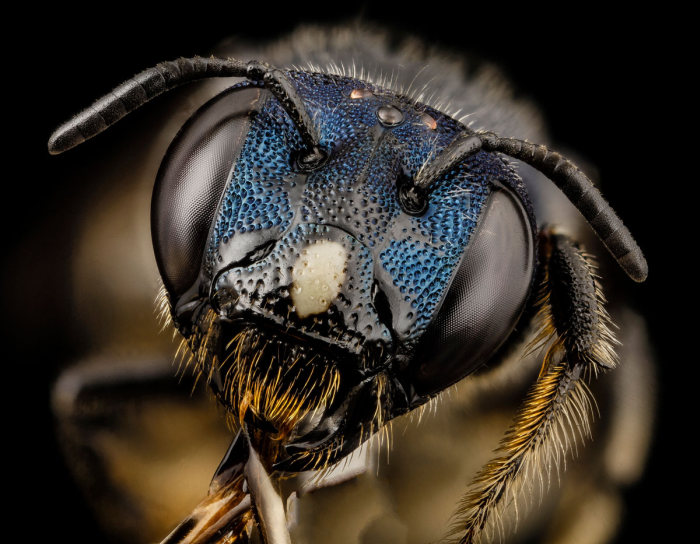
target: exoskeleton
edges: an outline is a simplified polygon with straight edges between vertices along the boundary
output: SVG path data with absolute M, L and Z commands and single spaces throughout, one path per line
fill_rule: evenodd
M 157 172 L 151 210 L 152 237 L 162 289 L 159 301 L 163 316 L 183 340 L 177 354 L 181 375 L 189 373 L 213 393 L 233 436 L 209 487 L 208 496 L 162 541 L 169 543 L 227 543 L 261 537 L 265 542 L 431 540 L 448 532 L 457 542 L 473 542 L 519 520 L 518 534 L 548 530 L 563 542 L 579 514 L 567 482 L 549 503 L 550 479 L 560 477 L 565 457 L 589 436 L 594 402 L 585 381 L 619 365 L 619 345 L 593 257 L 579 244 L 579 218 L 557 225 L 564 193 L 626 273 L 637 282 L 646 279 L 646 262 L 634 239 L 591 181 L 572 161 L 539 143 L 541 130 L 535 110 L 512 100 L 492 71 L 466 81 L 449 58 L 389 49 L 381 36 L 343 30 L 305 30 L 253 60 L 227 54 L 162 63 L 134 77 L 57 130 L 48 147 L 60 153 L 93 136 L 158 95 L 184 83 L 214 77 L 240 78 L 196 110 L 174 137 Z M 119 361 L 69 370 L 58 382 L 54 401 L 70 444 L 89 427 L 79 406 L 102 397 L 106 385 L 159 384 L 171 369 L 158 356 L 152 361 Z M 92 490 L 113 510 L 132 508 L 140 502 L 119 491 L 109 459 L 103 464 L 105 488 Z M 329 527 L 345 527 L 345 519 L 320 497 L 351 491 L 359 486 L 360 504 L 348 509 L 352 529 L 329 536 Z M 446 430 L 433 420 L 410 431 L 428 406 L 445 396 Z M 396 461 L 387 468 L 372 455 L 394 441 Z M 435 493 L 436 514 L 417 515 L 414 497 L 430 502 Z M 506 433 L 491 460 L 482 453 L 496 445 L 487 435 L 495 429 Z M 521 500 L 546 502 L 547 509 L 517 511 Z M 602 487 L 588 482 L 588 505 L 602 498 Z M 591 541 L 605 542 L 615 532 L 608 524 Z M 632 315 L 621 313 L 622 327 L 639 327 Z M 391 435 L 394 422 L 406 429 L 402 439 Z M 121 523 L 123 532 L 138 532 L 138 523 Z M 581 478 L 575 468 L 565 482 Z M 104 442 L 91 448 L 107 452 Z M 435 439 L 438 429 L 450 438 Z M 606 485 L 618 476 L 606 473 Z

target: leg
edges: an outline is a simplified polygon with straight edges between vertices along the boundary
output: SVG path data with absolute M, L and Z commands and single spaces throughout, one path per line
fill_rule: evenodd
M 516 496 L 517 485 L 524 481 L 539 481 L 543 489 L 553 465 L 559 470 L 559 464 L 571 447 L 590 434 L 589 417 L 591 406 L 588 390 L 580 378 L 616 366 L 616 357 L 610 319 L 604 307 L 604 298 L 597 280 L 593 261 L 568 237 L 545 230 L 540 237 L 541 285 L 535 299 L 539 332 L 531 345 L 531 349 L 546 348 L 540 372 L 497 451 L 497 457 L 487 464 L 477 476 L 460 504 L 452 534 L 463 544 L 474 542 L 488 523 L 497 528 L 499 511 Z
M 160 541 L 207 493 L 206 483 L 231 438 L 213 401 L 201 387 L 192 395 L 193 379 L 185 374 L 179 383 L 169 356 L 156 355 L 151 358 L 91 358 L 71 366 L 60 375 L 53 389 L 53 410 L 57 425 L 57 432 L 67 463 L 103 527 L 121 541 L 135 543 Z

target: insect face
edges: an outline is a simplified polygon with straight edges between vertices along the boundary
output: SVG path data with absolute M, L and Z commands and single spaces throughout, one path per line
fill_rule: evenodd
M 447 171 L 433 186 L 425 212 L 413 216 L 402 209 L 399 196 L 400 185 L 410 179 L 465 128 L 452 119 L 428 107 L 351 78 L 320 74 L 293 73 L 291 79 L 319 129 L 325 160 L 309 170 L 296 160 L 304 150 L 296 128 L 271 92 L 244 83 L 212 100 L 187 124 L 172 145 L 158 175 L 153 207 L 153 232 L 157 258 L 178 328 L 201 358 L 198 363 L 229 410 L 237 412 L 247 393 L 266 391 L 251 410 L 260 424 L 279 429 L 293 424 L 275 408 L 284 398 L 293 397 L 301 415 L 325 401 L 323 415 L 289 446 L 288 467 L 298 470 L 313 459 L 306 450 L 307 433 L 315 433 L 314 450 L 336 460 L 352 450 L 380 424 L 417 406 L 483 364 L 511 332 L 521 312 L 532 282 L 534 255 L 533 228 L 525 211 L 522 182 L 499 157 L 483 152 Z M 324 428 L 329 417 L 344 421 L 341 427 Z M 355 408 L 354 397 L 361 398 L 368 409 Z
M 581 378 L 616 366 L 615 341 L 593 261 L 574 240 L 548 227 L 539 231 L 525 185 L 503 154 L 523 161 L 548 176 L 577 207 L 624 270 L 637 282 L 646 278 L 646 261 L 631 235 L 588 178 L 567 159 L 541 145 L 472 130 L 439 111 L 392 90 L 342 74 L 295 70 L 283 71 L 255 61 L 194 58 L 163 63 L 136 76 L 57 131 L 48 146 L 58 153 L 82 142 L 157 95 L 189 80 L 217 76 L 235 76 L 247 79 L 211 100 L 183 127 L 169 149 L 158 173 L 152 207 L 152 231 L 156 258 L 164 286 L 163 307 L 183 337 L 182 353 L 215 393 L 238 432 L 211 483 L 210 496 L 163 543 L 230 542 L 243 537 L 254 518 L 268 542 L 288 542 L 283 507 L 267 473 L 292 473 L 328 467 L 352 452 L 394 418 L 420 406 L 487 362 L 499 363 L 500 349 L 520 324 L 536 314 L 534 346 L 545 346 L 540 372 L 503 440 L 497 458 L 485 466 L 462 501 L 455 526 L 462 542 L 474 542 L 520 476 L 538 470 L 538 460 L 551 467 L 566 451 L 569 432 L 585 434 L 590 404 Z

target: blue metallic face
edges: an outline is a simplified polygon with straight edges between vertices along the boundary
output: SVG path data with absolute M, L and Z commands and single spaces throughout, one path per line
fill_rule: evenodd
M 356 342 L 379 341 L 392 345 L 392 332 L 401 343 L 416 340 L 431 322 L 475 228 L 494 179 L 510 185 L 518 183 L 512 171 L 496 156 L 482 153 L 443 177 L 431 192 L 428 210 L 422 217 L 412 217 L 401 210 L 397 197 L 397 181 L 403 176 L 415 177 L 419 169 L 465 127 L 432 109 L 352 79 L 318 74 L 295 73 L 293 80 L 321 131 L 321 144 L 330 154 L 324 166 L 308 174 L 299 172 L 290 159 L 301 146 L 297 130 L 276 100 L 268 99 L 251 124 L 218 211 L 206 252 L 205 266 L 211 278 L 216 276 L 214 291 L 233 288 L 241 296 L 235 309 L 257 313 L 274 320 L 278 317 L 264 299 L 271 294 L 282 297 L 292 283 L 290 265 L 305 245 L 322 238 L 338 240 L 352 256 L 345 284 L 334 305 L 352 333 L 340 338 L 340 344 L 352 349 Z M 253 265 L 227 268 L 261 240 L 277 242 L 268 255 Z M 373 304 L 373 282 L 390 300 L 392 323 L 382 322 Z M 384 126 L 377 114 L 383 106 L 394 106 L 404 119 L 396 126 Z
M 533 275 L 534 242 L 521 180 L 499 156 L 481 151 L 455 167 L 431 185 L 426 211 L 417 217 L 402 211 L 398 196 L 398 185 L 413 178 L 467 127 L 430 107 L 366 82 L 328 74 L 288 72 L 320 134 L 320 145 L 328 158 L 310 172 L 296 162 L 302 147 L 298 129 L 278 102 L 268 91 L 246 82 L 213 99 L 180 133 L 162 166 L 154 197 L 154 238 L 161 271 L 170 296 L 176 323 L 195 348 L 204 336 L 216 362 L 231 359 L 226 351 L 243 330 L 252 331 L 269 344 L 273 339 L 293 356 L 336 368 L 345 381 L 345 394 L 359 398 L 358 384 L 391 397 L 383 400 L 391 418 L 421 403 L 484 363 L 510 334 L 525 303 Z M 227 387 L 218 362 L 207 363 L 219 390 Z M 212 323 L 218 323 L 216 347 L 210 342 Z

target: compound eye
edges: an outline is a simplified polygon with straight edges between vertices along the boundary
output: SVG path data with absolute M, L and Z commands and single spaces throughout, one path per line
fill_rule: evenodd
M 261 95 L 270 93 L 254 87 L 243 87 L 229 90 L 215 97 L 201 108 L 183 127 L 168 149 L 159 171 L 154 190 L 151 215 L 153 244 L 160 273 L 173 305 L 177 298 L 193 286 L 198 279 L 204 250 L 221 197 L 241 149 L 249 128 L 252 114 L 260 108 Z
M 412 369 L 412 381 L 416 392 L 422 396 L 437 393 L 483 365 L 501 345 L 513 330 L 521 314 L 528 296 L 534 271 L 534 242 L 529 219 L 519 200 L 506 189 L 495 188 L 467 247 L 438 312 L 420 341 Z

